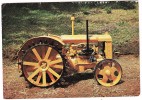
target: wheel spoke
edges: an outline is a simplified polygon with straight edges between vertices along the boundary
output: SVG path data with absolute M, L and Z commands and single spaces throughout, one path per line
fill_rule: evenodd
M 39 72 L 36 82 L 36 84 L 39 84 L 42 74 L 43 73 Z
M 105 68 L 101 70 L 97 69 L 96 72 L 97 77 L 96 75 L 96 77 L 101 81 L 105 83 L 108 81 L 108 78 L 106 74 L 105 73 L 105 69 L 110 66 L 106 66 Z M 102 77 L 103 78 L 99 78 L 98 75 L 101 75 Z
M 44 59 L 48 59 L 50 54 L 52 50 L 51 46 L 50 48 L 49 46 L 48 49 L 44 58 Z
M 62 61 L 62 59 L 56 59 L 58 60 L 54 60 L 49 63 L 51 65 L 59 63 L 63 62 Z
M 41 59 L 41 58 L 39 54 L 35 48 L 32 49 L 32 50 L 39 62 Z
M 61 65 L 55 65 L 50 67 L 58 69 L 63 69 L 63 66 Z
M 118 70 L 114 67 L 111 67 L 111 72 L 114 72 Z
M 50 68 L 49 67 L 48 71 L 58 78 L 60 78 L 60 75 Z
M 100 70 L 99 73 L 101 75 L 105 75 L 105 74 L 104 70 Z
M 47 72 L 52 82 L 55 82 L 55 79 L 52 74 L 48 71 Z
M 38 63 L 34 62 L 29 62 L 25 61 L 24 60 L 23 65 L 33 66 L 37 67 L 38 65 Z
M 55 49 L 45 44 L 46 45 L 42 44 L 40 46 L 40 44 L 34 47 L 28 49 L 30 49 L 22 59 L 22 65 L 23 71 L 22 69 L 25 78 L 32 84 L 37 86 L 44 87 L 49 86 L 56 83 L 57 80 L 61 77 L 64 66 L 63 64 L 63 60 L 61 54 Z
M 28 78 L 28 80 L 31 80 L 34 76 L 38 74 L 40 70 L 40 68 L 39 68 L 31 74 Z
M 103 75 L 103 77 L 101 81 L 102 81 L 106 83 L 107 83 L 108 79 L 109 78 L 105 75 Z
M 110 70 L 110 66 L 105 66 L 103 70 Z
M 43 85 L 46 85 L 46 71 L 42 71 L 42 75 Z

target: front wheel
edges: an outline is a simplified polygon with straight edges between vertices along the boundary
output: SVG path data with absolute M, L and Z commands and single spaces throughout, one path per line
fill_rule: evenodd
M 122 69 L 119 63 L 116 61 L 112 59 L 106 59 L 101 61 L 96 65 L 96 67 L 94 73 L 95 74 L 95 78 L 99 84 L 103 85 L 104 86 L 113 86 L 117 84 L 121 79 L 122 75 Z

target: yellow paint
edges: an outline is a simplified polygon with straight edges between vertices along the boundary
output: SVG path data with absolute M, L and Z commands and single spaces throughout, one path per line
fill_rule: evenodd
M 74 23 L 75 17 L 73 16 L 71 17 L 72 25 L 72 35 L 74 35 Z
M 95 52 L 98 53 L 98 47 L 95 47 Z
M 116 85 L 119 81 L 121 79 L 122 71 L 120 68 L 122 66 L 116 66 L 112 67 L 110 66 L 106 66 L 101 70 L 97 69 L 96 74 L 95 76 L 97 80 L 101 85 L 106 86 L 110 86 L 108 87 Z M 103 76 L 102 80 L 101 78 L 100 80 L 97 75 L 99 74 Z M 107 80 L 110 79 L 114 82 L 108 83 L 107 84 Z M 118 72 L 118 76 L 115 76 L 114 73 L 116 70 Z
M 36 84 L 40 84 L 39 83 L 42 76 L 42 73 L 40 71 L 36 81 Z
M 32 49 L 32 50 L 39 62 L 41 59 L 41 58 L 39 54 L 35 48 Z
M 31 74 L 28 78 L 29 81 L 32 80 L 33 77 L 38 74 L 41 69 L 39 68 Z
M 112 42 L 105 42 L 105 51 L 106 59 L 112 59 Z
M 44 36 L 34 37 L 27 40 L 21 47 L 21 49 L 17 52 L 18 58 L 19 56 L 18 60 L 21 61 L 22 60 L 21 57 L 23 53 L 22 52 L 23 49 L 24 51 L 25 47 L 29 46 L 27 45 L 32 45 L 32 42 L 34 42 L 40 39 L 44 41 L 45 40 L 54 40 L 61 44 L 62 45 L 64 45 L 64 43 L 59 36 L 51 35 L 49 36 Z M 20 67 L 19 66 L 19 68 L 20 68 Z
M 50 54 L 52 50 L 51 46 L 50 48 L 49 46 L 48 49 L 44 58 L 44 59 L 48 59 Z
M 63 62 L 62 61 L 62 59 L 56 59 L 58 60 L 54 60 L 49 63 L 50 66 L 55 64 Z
M 34 66 L 36 66 L 37 68 L 38 64 L 39 63 L 33 62 L 29 62 L 25 61 L 24 60 L 23 65 Z
M 79 66 L 79 72 L 84 72 L 84 66 Z
M 56 72 L 50 68 L 49 67 L 48 71 L 59 79 L 61 75 L 60 75 Z
M 112 75 L 111 74 L 110 70 L 105 70 L 105 74 L 108 76 Z
M 62 35 L 61 38 L 64 43 L 76 43 L 74 44 L 82 43 L 86 43 L 86 35 Z M 112 41 L 112 39 L 110 35 L 109 34 L 106 34 L 102 35 L 90 35 L 89 38 L 89 43 L 99 42 L 108 41 Z
M 53 65 L 55 66 L 50 66 L 57 69 L 63 69 L 63 66 L 61 65 Z
M 46 71 L 42 71 L 42 75 L 43 85 L 46 86 Z
M 40 50 L 38 46 L 35 47 L 37 48 L 33 48 L 31 49 L 33 53 L 35 56 L 32 57 L 37 58 L 38 61 L 34 62 L 36 61 L 31 62 L 29 59 L 26 59 L 26 61 L 23 61 L 23 66 L 24 71 L 23 71 L 26 77 L 30 82 L 31 83 L 37 86 L 44 87 L 49 86 L 55 83 L 56 83 L 57 80 L 61 77 L 64 65 L 63 67 L 63 65 L 61 57 L 57 59 L 56 57 L 58 57 L 55 55 L 58 55 L 56 51 L 51 47 L 45 48 L 41 48 L 43 49 L 47 49 L 43 51 L 46 51 L 42 53 L 44 53 L 45 57 L 44 56 L 40 57 L 42 56 L 40 55 L 44 55 L 40 53 L 39 54 Z M 47 81 L 47 75 L 48 75 L 50 79 L 49 80 L 51 81 Z M 60 72 L 60 73 L 57 71 L 58 69 Z M 52 55 L 52 57 L 49 56 Z M 54 57 L 53 58 L 53 59 L 50 58 Z M 37 76 L 37 77 L 34 76 L 38 75 Z M 42 80 L 42 81 L 39 80 L 43 79 Z

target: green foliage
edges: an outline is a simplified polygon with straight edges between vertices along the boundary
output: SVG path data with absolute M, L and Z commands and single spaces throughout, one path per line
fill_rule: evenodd
M 118 5 L 119 8 L 127 10 L 128 9 L 134 9 L 136 7 L 134 2 L 127 1 L 121 2 L 119 1 L 118 3 L 119 7 Z
M 103 7 L 106 9 L 101 9 L 100 7 L 94 8 L 91 7 L 96 7 L 95 2 L 90 8 L 88 3 L 84 8 L 82 4 L 81 3 L 78 7 L 77 3 L 74 11 L 67 7 L 63 10 L 59 9 L 62 5 L 61 4 L 55 5 L 51 3 L 52 4 L 40 4 L 43 6 L 39 9 L 35 7 L 38 5 L 34 5 L 30 4 L 30 5 L 25 4 L 26 6 L 22 5 L 18 6 L 13 5 L 5 6 L 7 7 L 2 10 L 2 31 L 3 53 L 3 57 L 7 57 L 12 58 L 13 54 L 15 54 L 22 44 L 27 40 L 33 37 L 34 37 L 51 34 L 61 36 L 59 35 L 66 34 L 71 34 L 71 23 L 70 18 L 72 14 L 75 14 L 75 34 L 84 34 L 85 32 L 85 20 L 88 19 L 89 21 L 89 33 L 92 34 L 101 34 L 107 31 L 111 34 L 113 40 L 114 50 L 120 51 L 122 54 L 133 53 L 138 53 L 138 39 L 139 35 L 138 16 L 138 8 L 132 9 L 131 10 L 115 9 L 109 6 Z M 111 10 L 112 14 L 110 15 L 111 14 L 106 14 L 106 11 L 110 12 Z M 88 15 L 84 13 L 85 12 L 89 13 L 88 14 Z M 69 7 L 73 5 L 72 3 Z M 30 6 L 35 6 L 33 7 Z
M 108 14 L 112 13 L 112 11 L 111 7 L 106 7 L 105 10 L 107 13 Z

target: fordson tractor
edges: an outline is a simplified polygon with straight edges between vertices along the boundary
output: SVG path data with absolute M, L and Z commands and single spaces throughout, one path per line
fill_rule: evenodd
M 86 70 L 91 69 L 93 73 L 94 77 L 98 83 L 104 86 L 113 86 L 117 84 L 121 79 L 122 73 L 122 69 L 119 63 L 113 59 L 112 44 L 112 39 L 108 32 L 103 33 L 98 35 L 89 35 L 88 28 L 88 20 L 86 20 L 86 33 L 85 35 L 79 34 L 81 35 L 75 35 L 74 32 L 74 24 L 75 18 L 73 15 L 71 18 L 72 30 L 72 34 L 70 35 L 60 35 L 62 36 L 50 35 L 44 36 L 34 37 L 28 40 L 22 45 L 20 50 L 18 52 L 18 69 L 21 70 L 23 76 L 28 83 L 39 87 L 48 87 L 53 85 L 57 83 L 63 78 L 68 75 L 72 73 L 84 73 Z

